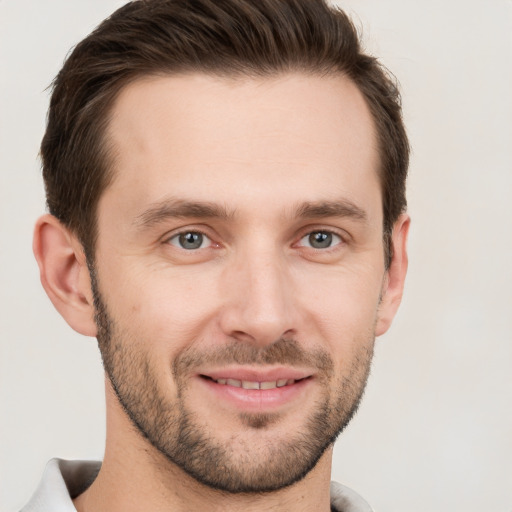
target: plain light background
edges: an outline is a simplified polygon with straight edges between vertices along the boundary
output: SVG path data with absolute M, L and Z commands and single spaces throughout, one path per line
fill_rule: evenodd
M 390 332 L 379 340 L 371 378 L 361 410 L 336 445 L 333 478 L 355 488 L 380 512 L 512 512 L 512 24 L 511 0 L 435 0 L 416 2 L 404 0 L 340 0 L 364 33 L 365 44 L 401 80 L 405 115 L 413 149 L 409 185 L 409 210 L 413 220 L 410 242 L 410 269 L 403 305 Z M 15 512 L 31 497 L 49 457 L 102 458 L 104 438 L 103 376 L 95 340 L 76 335 L 56 313 L 41 288 L 30 246 L 34 221 L 44 210 L 43 188 L 37 156 L 49 95 L 45 90 L 60 67 L 67 51 L 124 1 L 112 0 L 0 0 L 0 485 L 0 511 Z

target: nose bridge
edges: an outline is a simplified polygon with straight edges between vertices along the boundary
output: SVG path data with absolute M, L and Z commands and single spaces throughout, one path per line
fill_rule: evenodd
M 263 345 L 274 342 L 281 337 L 288 335 L 295 329 L 294 321 L 293 284 L 285 262 L 285 255 L 275 247 L 258 244 L 238 253 L 228 272 L 229 276 L 228 294 L 226 298 L 224 316 L 224 330 L 231 336 L 237 338 L 249 338 L 254 343 Z

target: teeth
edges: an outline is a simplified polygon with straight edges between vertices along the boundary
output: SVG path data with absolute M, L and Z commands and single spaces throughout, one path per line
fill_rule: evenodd
M 293 379 L 280 379 L 276 381 L 256 382 L 258 381 L 242 381 L 234 379 L 222 379 L 216 379 L 216 383 L 223 385 L 229 385 L 235 387 L 252 390 L 260 389 L 265 390 L 283 387 L 287 385 L 291 385 L 297 382 Z
M 260 384 L 259 382 L 243 381 L 242 382 L 242 388 L 247 389 L 260 389 Z

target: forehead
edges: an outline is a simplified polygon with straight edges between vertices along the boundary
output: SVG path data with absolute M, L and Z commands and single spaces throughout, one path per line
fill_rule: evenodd
M 362 95 L 352 82 L 340 75 L 322 76 L 291 73 L 268 78 L 222 78 L 197 73 L 184 75 L 149 77 L 138 80 L 123 88 L 114 105 L 107 134 L 114 148 L 114 179 L 104 195 L 138 203 L 156 201 L 168 195 L 186 199 L 237 203 L 236 199 L 273 202 L 279 197 L 300 200 L 334 199 L 340 195 L 366 194 L 379 210 L 381 206 L 378 179 L 378 152 L 373 120 Z

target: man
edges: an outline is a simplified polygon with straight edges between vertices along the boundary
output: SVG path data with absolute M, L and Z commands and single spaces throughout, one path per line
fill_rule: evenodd
M 193 510 L 356 511 L 371 510 L 355 492 L 329 481 L 333 443 L 357 409 L 368 376 L 375 337 L 387 331 L 400 302 L 407 265 L 406 246 L 409 219 L 405 212 L 405 182 L 409 152 L 396 89 L 374 58 L 362 54 L 354 28 L 344 13 L 312 0 L 139 0 L 123 6 L 74 49 L 55 81 L 41 154 L 49 211 L 35 226 L 34 248 L 44 288 L 62 317 L 79 333 L 97 337 L 106 373 L 107 435 L 103 464 L 51 460 L 39 489 L 23 511 L 58 510 L 109 512 L 136 510 L 189 511 Z

